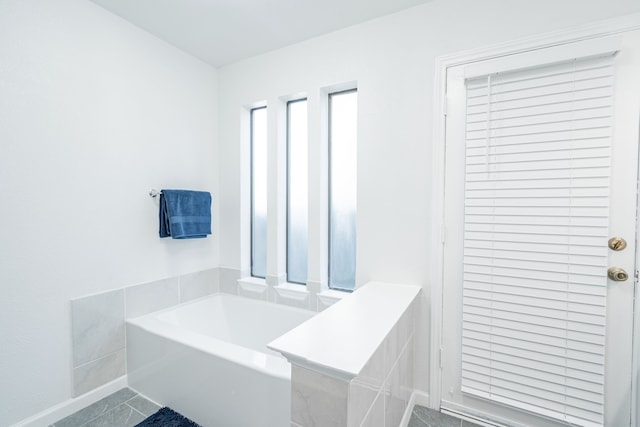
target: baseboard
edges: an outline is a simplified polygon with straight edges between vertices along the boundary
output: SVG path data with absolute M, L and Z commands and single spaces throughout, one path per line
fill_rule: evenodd
M 501 423 L 494 420 L 489 421 L 490 417 L 486 414 L 477 412 L 474 414 L 462 407 L 457 407 L 454 409 L 448 408 L 430 407 L 430 394 L 418 390 L 414 390 L 411 396 L 406 410 L 399 427 L 407 427 L 414 407 L 416 405 L 423 406 L 455 417 L 464 420 L 474 423 L 479 426 L 488 427 L 505 427 L 510 424 L 505 424 L 503 419 Z M 527 427 L 519 424 L 512 427 Z M 447 403 L 444 406 L 453 406 Z
M 411 395 L 403 416 L 399 425 L 399 427 L 407 427 L 411 418 L 414 406 L 416 405 L 425 406 L 429 403 L 429 395 L 426 393 L 420 391 L 414 390 Z
M 442 404 L 441 412 L 460 418 L 485 427 L 528 427 L 528 425 L 524 424 L 488 413 L 469 408 L 468 407 L 451 402 L 443 401 Z
M 127 378 L 126 375 L 75 398 L 71 398 L 14 424 L 10 427 L 46 427 L 61 419 L 66 417 L 91 404 L 127 386 Z
M 419 390 L 414 390 L 415 391 L 411 395 L 416 398 L 414 404 L 426 407 L 430 407 L 430 394 Z M 437 410 L 440 408 L 430 408 L 433 409 Z

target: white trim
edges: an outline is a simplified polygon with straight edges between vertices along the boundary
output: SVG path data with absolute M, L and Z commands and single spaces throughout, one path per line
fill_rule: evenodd
M 281 286 L 287 283 L 287 278 L 286 274 L 281 274 L 283 275 L 266 275 L 265 279 L 265 283 L 269 286 L 276 287 Z
M 512 420 L 500 417 L 462 405 L 444 400 L 443 405 L 442 412 L 460 418 L 465 419 L 478 424 L 491 427 L 529 427 L 528 425 L 519 423 Z
M 308 300 L 310 293 L 304 285 L 296 284 L 289 283 L 287 282 L 274 287 L 276 293 L 279 297 L 284 298 L 291 299 L 300 302 Z
M 409 400 L 405 409 L 405 411 L 398 427 L 408 427 L 409 422 L 411 418 L 413 412 L 413 408 L 415 404 L 415 392 L 413 392 L 410 396 Z
M 640 351 L 640 308 L 638 282 L 638 271 L 640 271 L 640 167 L 637 181 L 638 189 L 637 205 L 635 245 L 634 249 L 636 254 L 634 278 L 633 287 L 634 285 L 634 320 L 632 340 L 633 342 L 632 346 L 633 350 L 632 359 L 632 379 L 631 402 L 631 426 L 637 426 L 640 422 Z M 640 154 L 638 164 L 640 165 Z
M 400 423 L 398 427 L 407 427 L 411 418 L 413 411 L 414 406 L 417 405 L 427 407 L 429 402 L 429 394 L 423 392 L 418 390 L 414 390 L 411 394 L 409 400 L 402 418 Z
M 14 424 L 10 427 L 29 427 L 48 426 L 78 411 L 123 388 L 127 387 L 127 377 L 126 375 L 75 398 L 71 398 Z
M 411 406 L 417 405 L 427 407 L 429 403 L 430 399 L 430 394 L 419 390 L 414 390 L 411 397 L 413 400 L 413 405 Z
M 308 280 L 307 281 L 306 286 L 305 286 L 308 291 L 313 294 L 319 294 L 324 290 L 322 283 L 318 281 Z
M 237 280 L 238 295 L 249 298 L 268 299 L 269 297 L 269 287 L 265 280 L 265 279 L 253 277 L 245 277 Z
M 325 85 L 319 88 L 321 92 L 325 97 L 333 93 L 341 92 L 345 91 L 356 90 L 358 89 L 358 80 L 352 80 L 344 82 Z
M 431 271 L 431 316 L 430 335 L 431 339 L 430 360 L 430 371 L 429 402 L 427 406 L 433 409 L 439 409 L 440 405 L 441 374 L 440 357 L 440 349 L 442 329 L 442 299 L 443 277 L 443 247 L 445 238 L 444 225 L 444 159 L 446 112 L 446 70 L 448 66 L 441 56 L 435 59 L 434 99 L 433 133 L 432 156 L 432 181 L 433 185 L 432 192 L 432 251 L 433 267 Z
M 437 65 L 448 67 L 486 60 L 529 51 L 543 49 L 550 47 L 578 41 L 602 37 L 636 30 L 640 29 L 640 12 L 607 20 L 600 21 L 566 29 L 541 34 L 515 40 L 441 56 L 436 58 L 436 71 L 443 69 Z
M 528 427 L 522 424 L 506 424 L 495 422 L 488 421 L 486 418 L 482 418 L 482 413 L 477 413 L 473 416 L 469 415 L 470 413 L 468 410 L 464 409 L 460 412 L 456 410 L 452 410 L 444 408 L 440 411 L 444 414 L 450 415 L 460 419 L 465 420 L 480 426 L 487 427 Z
M 435 59 L 432 160 L 433 180 L 432 195 L 432 214 L 434 219 L 432 223 L 432 251 L 433 257 L 431 273 L 431 334 L 430 357 L 430 382 L 429 407 L 439 410 L 441 401 L 441 383 L 442 377 L 439 359 L 442 333 L 443 245 L 442 239 L 436 238 L 442 234 L 444 206 L 444 188 L 446 97 L 446 85 L 447 69 L 454 66 L 492 59 L 579 41 L 602 37 L 640 29 L 640 14 L 629 15 L 579 26 L 571 28 L 484 47 L 441 56 Z
M 251 276 L 249 277 L 244 277 L 237 280 L 238 285 L 245 290 L 256 292 L 264 292 L 268 286 L 265 279 Z
M 314 307 L 316 311 L 320 312 L 338 302 L 347 296 L 352 294 L 351 293 L 329 289 L 327 289 L 317 294 L 317 307 Z

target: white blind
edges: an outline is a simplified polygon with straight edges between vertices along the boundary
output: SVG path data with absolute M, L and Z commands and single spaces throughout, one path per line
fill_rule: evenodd
M 610 158 L 612 126 L 613 55 L 584 59 L 468 80 L 467 84 L 462 365 L 462 392 L 577 425 L 594 426 L 603 424 L 604 361 Z

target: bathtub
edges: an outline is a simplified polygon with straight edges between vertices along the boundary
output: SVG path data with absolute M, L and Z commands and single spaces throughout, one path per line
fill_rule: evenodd
M 266 347 L 268 343 L 313 316 L 314 312 L 225 294 L 217 294 L 126 321 L 127 369 L 129 387 L 159 403 L 170 407 L 204 426 L 225 427 L 243 426 L 250 427 L 284 427 L 290 425 L 290 365 L 284 357 Z

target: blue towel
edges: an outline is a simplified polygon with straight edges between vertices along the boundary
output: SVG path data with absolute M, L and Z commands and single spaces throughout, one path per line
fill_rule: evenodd
M 161 238 L 168 237 L 179 239 L 204 238 L 211 233 L 211 195 L 209 192 L 180 190 L 170 190 L 162 189 L 160 197 L 159 219 L 160 225 L 159 233 Z

